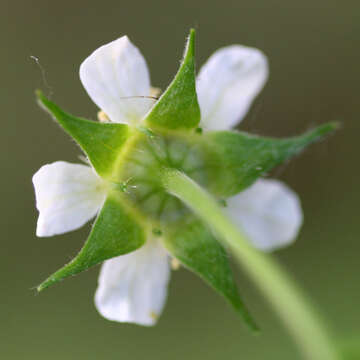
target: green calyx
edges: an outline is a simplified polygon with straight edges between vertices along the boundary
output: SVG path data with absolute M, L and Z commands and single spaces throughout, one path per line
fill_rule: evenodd
M 245 189 L 270 169 L 297 154 L 307 146 L 335 129 L 337 124 L 326 124 L 301 136 L 287 139 L 264 138 L 234 131 L 203 132 L 198 126 L 200 119 L 200 112 L 195 89 L 194 31 L 191 31 L 182 64 L 175 78 L 139 127 L 115 123 L 102 123 L 75 117 L 63 111 L 41 93 L 37 92 L 38 101 L 79 145 L 95 170 L 104 181 L 108 190 L 107 198 L 94 224 L 88 239 L 78 255 L 68 264 L 47 279 L 38 287 L 39 291 L 69 276 L 74 275 L 108 259 L 134 251 L 155 236 L 161 238 L 169 253 L 189 269 L 197 274 L 228 300 L 251 328 L 256 327 L 238 294 L 224 250 L 204 220 L 198 219 L 184 203 L 167 191 L 163 181 L 169 170 L 181 172 L 204 189 L 224 207 L 226 198 Z
M 210 155 L 198 141 L 198 136 L 194 134 L 187 136 L 181 133 L 177 135 L 170 134 L 166 135 L 157 133 L 149 135 L 137 131 L 136 135 L 129 142 L 129 146 L 122 152 L 117 165 L 113 173 L 112 179 L 116 179 L 115 188 L 117 183 L 121 183 L 121 189 L 124 193 L 124 198 L 146 217 L 157 223 L 160 227 L 179 220 L 188 213 L 186 207 L 177 199 L 169 194 L 164 190 L 161 178 L 164 170 L 169 168 L 176 169 L 185 173 L 203 186 L 207 186 L 211 178 L 211 168 L 205 167 L 210 160 Z

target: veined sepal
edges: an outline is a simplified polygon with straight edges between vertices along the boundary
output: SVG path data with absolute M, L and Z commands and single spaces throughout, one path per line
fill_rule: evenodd
M 191 29 L 188 40 L 186 45 L 184 57 L 177 74 L 174 79 L 147 116 L 145 122 L 148 126 L 156 128 L 173 129 L 191 129 L 196 128 L 200 121 L 200 108 L 198 103 L 196 91 L 195 64 L 195 30 Z
M 194 216 L 189 214 L 187 218 L 178 223 L 167 228 L 165 234 L 163 242 L 165 247 L 171 255 L 187 268 L 199 276 L 228 301 L 249 327 L 252 331 L 258 331 L 258 327 L 240 297 L 237 288 L 230 266 L 228 256 L 225 250 L 215 237 L 209 228 L 200 220 Z
M 228 197 L 236 194 L 242 191 L 251 185 L 259 178 L 278 165 L 298 154 L 311 144 L 320 140 L 338 128 L 338 123 L 334 122 L 324 124 L 299 136 L 281 139 L 272 138 L 253 135 L 244 132 L 234 131 L 216 131 L 208 132 L 202 135 L 201 139 L 205 148 L 212 154 L 213 162 L 206 165 L 213 168 L 211 172 L 214 175 L 208 189 L 213 194 L 220 197 Z
M 79 145 L 88 157 L 90 162 L 98 174 L 104 178 L 110 178 L 121 150 L 131 133 L 129 126 L 125 124 L 97 122 L 73 116 L 64 111 L 51 101 L 45 97 L 41 91 L 37 91 L 36 93 L 39 104 L 48 112 L 52 115 L 55 119 L 63 128 Z
M 74 275 L 108 259 L 129 253 L 139 248 L 145 243 L 146 239 L 145 235 L 146 229 L 146 225 L 141 223 L 141 220 L 134 214 L 133 210 L 121 202 L 121 195 L 117 192 L 110 192 L 95 222 L 88 238 L 83 247 L 76 257 L 69 263 L 49 277 L 44 282 L 38 286 L 38 292 L 69 276 Z

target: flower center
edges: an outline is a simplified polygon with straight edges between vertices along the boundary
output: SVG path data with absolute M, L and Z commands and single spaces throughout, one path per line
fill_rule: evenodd
M 121 157 L 121 164 L 118 170 L 120 181 L 120 190 L 124 192 L 126 199 L 134 206 L 143 213 L 161 224 L 174 222 L 178 220 L 186 214 L 188 210 L 178 199 L 164 191 L 161 181 L 161 174 L 164 168 L 171 168 L 176 169 L 185 173 L 195 181 L 205 187 L 209 175 L 204 165 L 206 156 L 208 156 L 199 143 L 194 137 L 202 136 L 197 134 L 184 136 L 159 135 L 146 130 L 144 133 L 139 133 L 129 147 Z

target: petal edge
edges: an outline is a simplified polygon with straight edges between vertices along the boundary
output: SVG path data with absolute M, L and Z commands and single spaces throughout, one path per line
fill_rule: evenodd
M 68 232 L 79 228 L 95 216 L 101 207 L 105 197 L 105 191 L 102 185 L 102 181 L 89 166 L 58 161 L 41 167 L 34 175 L 32 179 L 35 190 L 36 200 L 36 205 L 39 212 L 36 235 L 40 237 L 51 236 Z
M 121 322 L 128 322 L 146 326 L 150 326 L 154 325 L 164 306 L 167 295 L 167 287 L 170 275 L 170 269 L 168 256 L 165 250 L 161 245 L 158 240 L 148 239 L 143 247 L 129 254 L 121 256 L 105 261 L 101 269 L 99 277 L 99 284 L 95 296 L 95 302 L 97 309 L 102 316 L 110 320 Z
M 147 112 L 153 104 L 153 100 L 145 98 L 130 98 L 134 96 L 148 96 L 150 93 L 150 78 L 146 62 L 144 58 L 137 47 L 131 43 L 127 36 L 123 36 L 111 42 L 100 47 L 84 60 L 80 67 L 80 79 L 85 89 L 90 97 L 97 106 L 106 113 L 113 122 L 128 123 L 140 120 Z
M 235 223 L 238 224 L 247 235 L 254 246 L 264 251 L 271 251 L 288 245 L 295 240 L 303 221 L 303 218 L 300 200 L 296 193 L 280 181 L 264 179 L 260 179 L 247 189 L 240 193 L 228 199 L 227 204 L 226 212 Z
M 201 110 L 201 125 L 208 130 L 226 130 L 231 128 L 241 121 L 246 114 L 254 99 L 262 89 L 268 77 L 268 64 L 266 56 L 258 49 L 237 45 L 232 45 L 218 50 L 210 57 L 200 70 L 196 83 L 198 98 Z

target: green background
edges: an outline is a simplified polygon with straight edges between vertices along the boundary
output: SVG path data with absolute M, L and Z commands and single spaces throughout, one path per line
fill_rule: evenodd
M 237 277 L 241 291 L 262 327 L 262 334 L 257 337 L 251 335 L 224 301 L 197 278 L 184 270 L 173 273 L 167 305 L 158 325 L 152 329 L 109 322 L 99 316 L 93 304 L 98 267 L 66 281 L 38 295 L 34 289 L 45 277 L 69 260 L 81 246 L 90 227 L 61 236 L 38 239 L 35 235 L 37 213 L 35 209 L 31 176 L 41 165 L 58 160 L 77 161 L 78 148 L 35 103 L 34 90 L 40 87 L 60 105 L 74 114 L 95 118 L 96 109 L 81 86 L 78 76 L 78 68 L 83 59 L 99 46 L 125 34 L 141 49 L 151 70 L 153 84 L 164 89 L 177 70 L 188 29 L 194 26 L 197 30 L 197 64 L 201 65 L 215 49 L 235 42 L 260 48 L 269 56 L 271 78 L 240 128 L 263 135 L 284 136 L 297 134 L 326 121 L 341 120 L 343 125 L 336 135 L 310 148 L 300 157 L 277 169 L 272 175 L 285 181 L 300 194 L 305 214 L 304 227 L 295 245 L 278 253 L 278 258 L 314 299 L 340 339 L 360 334 L 359 227 L 359 165 L 358 112 L 360 81 L 359 63 L 360 5 L 356 0 L 314 0 L 292 1 L 278 0 L 108 1 L 16 1 L 2 0 L 0 4 L 1 78 L 0 98 L 1 110 L 0 152 L 1 168 L 0 359 L 74 359 L 133 359 L 179 360 L 184 359 L 301 359 L 296 348 L 266 302 L 243 274 L 237 270 Z M 38 66 L 29 56 L 36 56 L 44 69 L 47 85 Z

